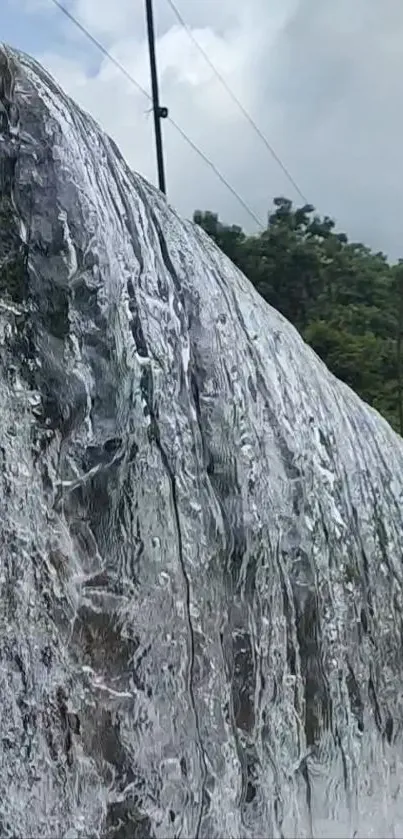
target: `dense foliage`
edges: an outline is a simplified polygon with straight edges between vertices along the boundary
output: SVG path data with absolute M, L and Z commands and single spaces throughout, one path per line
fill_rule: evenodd
M 362 244 L 350 242 L 345 234 L 337 232 L 332 218 L 318 216 L 310 204 L 296 209 L 288 199 L 276 198 L 266 229 L 258 235 L 247 236 L 240 227 L 223 225 L 214 213 L 197 211 L 193 218 L 245 274 L 263 297 L 293 323 L 334 374 L 349 385 L 364 399 L 384 415 L 397 431 L 403 432 L 402 383 L 403 293 L 403 261 L 391 266 L 384 254 L 373 252 Z

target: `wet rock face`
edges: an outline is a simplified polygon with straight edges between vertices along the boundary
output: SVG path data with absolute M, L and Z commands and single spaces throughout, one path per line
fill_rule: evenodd
M 249 284 L 197 227 L 181 221 L 156 191 L 129 170 L 115 146 L 34 61 L 4 47 L 0 53 L 0 829 L 1 837 L 192 837 L 393 836 L 402 831 L 402 605 L 403 443 L 379 416 L 330 375 L 289 324 L 260 299 Z

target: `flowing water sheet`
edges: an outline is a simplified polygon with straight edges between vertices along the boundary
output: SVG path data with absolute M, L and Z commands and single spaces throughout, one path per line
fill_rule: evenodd
M 180 220 L 162 195 L 129 169 L 116 147 L 32 59 L 4 47 L 0 52 L 0 829 L 1 837 L 211 838 L 403 836 L 402 752 L 402 547 L 403 445 L 384 420 L 331 375 L 294 329 L 259 297 L 248 282 L 196 226 Z

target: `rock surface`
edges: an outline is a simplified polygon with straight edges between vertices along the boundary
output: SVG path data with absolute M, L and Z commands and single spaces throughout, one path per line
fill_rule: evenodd
M 402 648 L 403 444 L 381 417 L 332 376 L 292 327 L 260 299 L 249 283 L 196 227 L 180 220 L 161 195 L 128 168 L 116 147 L 33 60 L 4 46 L 0 58 L 0 837 L 13 837 L 183 837 L 401 836 L 403 832 L 402 774 L 403 666 Z

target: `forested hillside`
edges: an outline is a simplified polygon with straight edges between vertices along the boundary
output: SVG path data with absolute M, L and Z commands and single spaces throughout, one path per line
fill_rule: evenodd
M 265 230 L 257 235 L 247 236 L 240 227 L 222 224 L 217 215 L 211 212 L 195 211 L 194 219 L 245 274 L 263 297 L 293 323 L 334 374 L 349 385 L 365 400 L 381 412 L 397 431 L 403 434 L 402 365 L 403 312 L 403 261 L 391 265 L 383 253 L 375 253 L 361 243 L 350 242 L 345 234 L 336 231 L 332 218 L 318 216 L 311 205 L 294 208 L 291 201 L 282 197 L 276 199 Z

